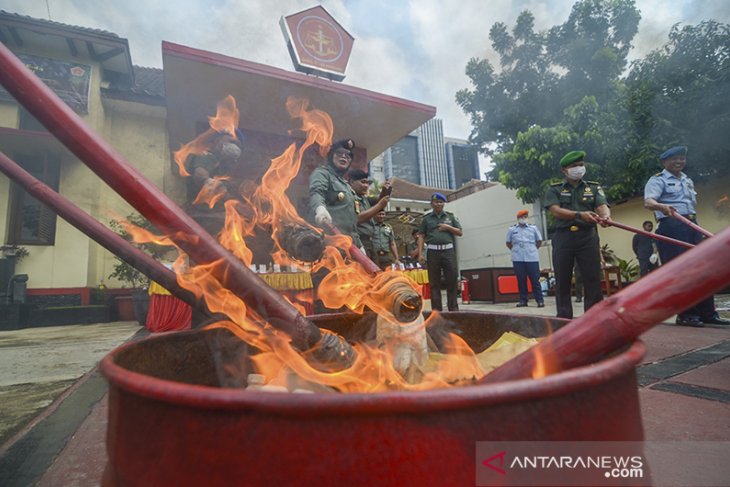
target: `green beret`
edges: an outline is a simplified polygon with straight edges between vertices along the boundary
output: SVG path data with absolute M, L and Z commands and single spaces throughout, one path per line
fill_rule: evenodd
M 565 167 L 576 162 L 581 161 L 585 158 L 586 154 L 584 151 L 571 151 L 563 156 L 563 157 L 560 161 L 561 168 Z

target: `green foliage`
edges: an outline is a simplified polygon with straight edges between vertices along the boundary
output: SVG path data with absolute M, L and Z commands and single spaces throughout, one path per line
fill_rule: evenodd
M 730 145 L 730 69 L 730 25 L 707 20 L 695 26 L 668 26 L 669 40 L 666 45 L 632 64 L 627 74 L 627 57 L 641 17 L 633 0 L 581 0 L 575 3 L 568 20 L 543 32 L 534 31 L 534 16 L 528 11 L 522 12 L 511 31 L 502 23 L 495 23 L 490 30 L 490 40 L 499 57 L 499 69 L 495 69 L 487 60 L 471 59 L 465 69 L 473 88 L 459 90 L 456 101 L 471 118 L 473 129 L 469 140 L 492 158 L 494 167 L 489 177 L 517 190 L 517 194 L 525 203 L 537 201 L 552 178 L 561 178 L 557 161 L 568 150 L 585 150 L 588 155 L 588 179 L 601 181 L 610 202 L 641 194 L 648 178 L 659 170 L 658 154 L 671 145 L 689 145 L 689 160 L 686 171 L 696 179 L 713 177 L 724 169 Z
M 633 259 L 627 261 L 619 258 L 618 263 L 619 271 L 623 282 L 633 282 L 639 276 L 640 272 L 640 268 L 637 262 L 636 264 Z
M 115 259 L 118 261 L 113 268 L 113 272 L 107 277 L 119 280 L 131 288 L 136 288 L 147 287 L 149 284 L 149 280 L 146 276 L 129 264 L 115 255 Z M 148 243 L 138 244 L 133 242 L 133 237 L 120 222 L 111 219 L 109 227 L 126 240 L 155 258 L 160 259 L 166 250 L 154 244 Z M 143 216 L 136 214 L 131 214 L 126 217 L 126 221 L 136 226 L 152 232 L 156 229 Z
M 13 244 L 6 244 L 1 246 L 0 247 L 0 251 L 3 255 L 8 256 L 14 256 L 16 264 L 20 263 L 23 259 L 29 255 L 29 251 L 24 247 Z

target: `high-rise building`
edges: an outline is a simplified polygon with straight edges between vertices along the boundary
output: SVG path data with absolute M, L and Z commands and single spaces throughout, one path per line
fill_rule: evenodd
M 474 179 L 480 179 L 478 154 L 476 149 L 465 140 L 450 138 L 445 138 L 446 157 L 449 173 L 449 188 L 453 189 L 457 189 Z
M 423 186 L 439 188 L 457 189 L 473 179 L 479 179 L 479 166 L 477 153 L 464 139 L 444 138 L 442 120 L 434 118 L 428 121 L 390 147 L 384 152 L 370 161 L 370 176 L 379 182 L 395 177 Z

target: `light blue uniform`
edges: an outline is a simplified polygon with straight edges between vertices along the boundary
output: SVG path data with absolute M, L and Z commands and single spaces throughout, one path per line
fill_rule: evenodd
M 662 204 L 670 205 L 676 209 L 679 214 L 686 216 L 696 214 L 696 193 L 693 182 L 687 175 L 682 172 L 679 178 L 675 176 L 670 172 L 665 169 L 663 171 L 651 177 L 645 186 L 644 199 L 651 198 Z M 655 211 L 654 213 L 657 221 L 667 217 L 663 212 Z
M 505 241 L 512 244 L 511 255 L 513 262 L 539 262 L 539 257 L 538 250 L 536 246 L 536 241 L 543 241 L 542 236 L 539 230 L 535 225 L 527 224 L 523 226 L 516 224 L 508 229 Z

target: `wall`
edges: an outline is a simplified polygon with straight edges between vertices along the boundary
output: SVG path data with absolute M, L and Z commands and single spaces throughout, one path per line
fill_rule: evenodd
M 724 196 L 730 196 L 730 177 L 726 177 L 696 185 L 698 204 L 697 212 L 699 225 L 715 234 L 730 225 L 730 208 L 728 201 L 716 207 L 717 202 Z M 612 218 L 617 221 L 641 229 L 642 222 L 647 220 L 655 222 L 655 230 L 657 226 L 653 214 L 643 207 L 643 198 L 639 197 L 632 199 L 625 203 L 612 206 Z M 631 245 L 632 239 L 634 234 L 617 228 L 600 229 L 601 243 L 606 244 L 621 258 L 627 260 L 635 258 Z
M 448 203 L 445 210 L 455 213 L 464 228 L 464 236 L 457 239 L 459 266 L 461 270 L 494 267 L 511 267 L 510 254 L 504 243 L 505 235 L 508 227 L 515 223 L 515 214 L 522 208 L 530 211 L 529 223 L 538 224 L 542 217 L 537 212 L 541 211 L 538 205 L 525 205 L 515 196 L 515 192 L 499 184 Z M 696 185 L 698 196 L 698 223 L 714 234 L 730 226 L 730 199 L 718 205 L 718 201 L 725 196 L 730 197 L 730 176 Z M 654 220 L 653 213 L 643 208 L 643 198 L 638 197 L 612 207 L 612 218 L 617 221 L 640 229 L 644 220 Z M 626 260 L 635 259 L 631 245 L 634 234 L 617 228 L 598 228 L 602 246 L 606 244 L 619 257 Z M 550 241 L 544 243 L 540 251 L 541 268 L 552 268 Z
M 524 208 L 530 211 L 529 222 L 541 228 L 539 213 L 536 218 L 533 206 L 524 204 L 515 196 L 515 192 L 500 185 L 496 185 L 448 203 L 445 209 L 455 214 L 459 219 L 464 231 L 464 236 L 456 240 L 460 270 L 496 267 L 512 267 L 511 255 L 505 244 L 505 238 L 508 227 L 516 223 L 516 213 Z M 544 245 L 540 250 L 541 268 L 550 267 L 549 245 Z

